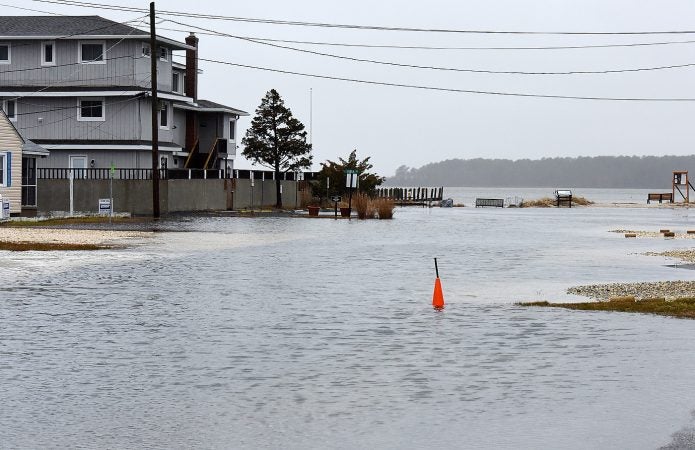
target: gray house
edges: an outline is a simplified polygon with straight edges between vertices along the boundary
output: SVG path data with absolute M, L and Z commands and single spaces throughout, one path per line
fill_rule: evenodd
M 223 169 L 226 174 L 234 169 L 236 150 L 236 121 L 247 112 L 197 97 L 198 80 L 197 37 L 192 34 L 182 43 L 158 35 L 156 49 L 150 49 L 149 34 L 136 28 L 96 16 L 14 16 L 0 18 L 0 98 L 3 110 L 23 137 L 50 151 L 50 157 L 37 160 L 38 168 L 109 168 L 152 169 L 151 102 L 151 58 L 157 58 L 158 74 L 160 168 Z M 185 55 L 185 64 L 173 61 L 176 54 Z

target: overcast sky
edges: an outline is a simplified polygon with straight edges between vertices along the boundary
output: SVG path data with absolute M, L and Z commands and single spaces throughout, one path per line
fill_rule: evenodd
M 431 91 L 334 81 L 200 62 L 199 97 L 232 106 L 253 114 L 267 90 L 275 87 L 298 119 L 311 129 L 315 163 L 347 155 L 356 148 L 360 157 L 370 156 L 377 172 L 389 176 L 401 165 L 413 167 L 453 158 L 537 158 L 562 156 L 695 154 L 695 102 L 620 102 L 527 98 Z M 245 17 L 331 23 L 444 29 L 602 32 L 695 30 L 695 2 L 667 0 L 657 2 L 629 0 L 504 0 L 403 2 L 394 0 L 337 2 L 299 0 L 246 2 L 170 0 L 157 2 L 157 9 Z M 567 75 L 501 75 L 391 67 L 306 54 L 225 37 L 200 35 L 200 57 L 291 71 L 373 81 L 470 90 L 578 96 L 695 98 L 695 67 L 630 73 Z M 417 50 L 358 48 L 296 44 L 284 45 L 350 57 L 447 68 L 520 71 L 611 70 L 695 63 L 695 43 L 630 47 L 548 50 Z M 695 34 L 594 36 L 570 35 L 482 35 L 424 32 L 375 31 L 247 23 L 174 17 L 173 20 L 240 36 L 345 43 L 459 47 L 562 46 L 686 41 L 695 39 Z M 134 19 L 137 13 L 62 6 L 23 0 L 5 0 L 5 4 L 72 15 L 99 15 L 118 21 Z M 182 40 L 186 34 L 162 28 L 194 29 L 162 21 L 158 34 Z M 147 1 L 119 0 L 118 5 L 148 8 Z M 37 15 L 30 12 L 2 6 L 3 15 Z M 238 149 L 237 169 L 251 167 Z M 252 117 L 240 120 L 239 137 L 243 136 Z

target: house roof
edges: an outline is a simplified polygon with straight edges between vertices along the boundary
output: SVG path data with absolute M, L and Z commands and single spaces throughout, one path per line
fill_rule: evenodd
M 49 151 L 42 147 L 29 140 L 25 139 L 17 129 L 13 122 L 7 117 L 4 111 L 0 108 L 0 120 L 4 120 L 14 131 L 19 138 L 22 144 L 22 154 L 32 155 L 34 156 L 45 157 L 49 155 Z
M 0 16 L 0 39 L 39 39 L 53 38 L 76 39 L 87 37 L 94 38 L 142 39 L 149 37 L 149 33 L 134 27 L 116 22 L 99 16 Z M 158 41 L 165 43 L 175 49 L 183 50 L 191 47 L 184 44 L 161 36 L 157 36 Z
M 248 112 L 231 107 L 207 100 L 198 99 L 195 103 L 195 105 L 191 105 L 185 104 L 174 105 L 174 107 L 178 109 L 191 110 L 203 112 L 224 112 L 234 114 L 240 116 L 247 116 L 250 114 Z
M 22 150 L 23 154 L 31 155 L 36 156 L 45 157 L 49 156 L 50 152 L 46 149 L 30 140 L 25 140 L 24 145 L 23 143 Z

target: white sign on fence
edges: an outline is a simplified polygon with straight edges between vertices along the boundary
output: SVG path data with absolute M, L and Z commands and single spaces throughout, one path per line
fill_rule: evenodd
M 10 201 L 6 199 L 2 199 L 2 197 L 0 197 L 0 203 L 2 206 L 2 210 L 0 213 L 0 219 L 6 219 L 10 218 Z
M 110 214 L 111 210 L 111 199 L 107 198 L 105 199 L 100 199 L 98 200 L 98 204 L 99 214 L 103 214 L 106 215 Z

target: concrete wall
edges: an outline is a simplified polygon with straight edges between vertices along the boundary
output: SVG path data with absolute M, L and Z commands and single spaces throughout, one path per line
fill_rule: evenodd
M 258 180 L 254 180 L 254 185 L 252 189 L 250 179 L 235 179 L 234 198 L 234 209 L 241 209 L 253 207 L 269 206 L 270 208 L 276 204 L 275 181 L 271 180 L 262 181 Z M 302 193 L 296 191 L 297 182 L 291 181 L 281 181 L 282 188 L 282 199 L 284 208 L 296 208 L 301 205 Z
M 113 180 L 114 212 L 127 212 L 137 215 L 146 215 L 152 213 L 152 189 L 151 181 L 143 180 Z M 37 189 L 37 207 L 40 214 L 70 211 L 70 197 L 69 180 L 51 180 L 39 179 Z M 74 212 L 79 213 L 98 213 L 98 199 L 103 198 L 109 198 L 109 180 L 74 180 L 73 194 Z M 160 211 L 165 214 L 168 210 L 168 182 L 163 180 L 160 184 Z
M 252 195 L 250 180 L 230 179 L 210 179 L 208 180 L 166 180 L 160 182 L 160 210 L 162 214 L 182 212 L 241 209 L 252 207 L 260 208 L 261 204 L 272 207 L 275 203 L 274 181 L 255 181 Z M 136 215 L 152 215 L 152 189 L 151 181 L 143 180 L 113 180 L 114 211 L 118 213 L 127 212 Z M 39 179 L 37 190 L 38 214 L 57 213 L 66 213 L 70 211 L 69 181 Z M 98 199 L 109 198 L 109 180 L 81 180 L 74 180 L 73 195 L 74 213 L 98 213 Z M 292 181 L 283 181 L 283 207 L 296 209 L 295 198 L 301 203 L 302 193 L 296 191 L 296 183 Z

